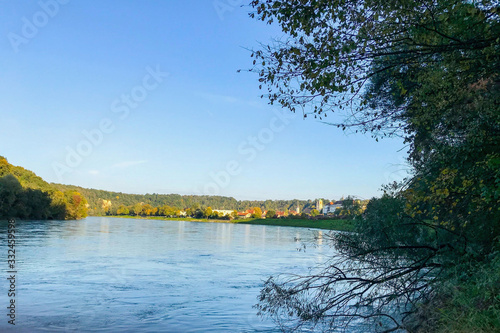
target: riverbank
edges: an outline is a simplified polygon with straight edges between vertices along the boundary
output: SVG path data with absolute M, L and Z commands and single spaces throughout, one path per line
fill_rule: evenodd
M 230 220 L 208 219 L 199 219 L 187 217 L 183 218 L 171 218 L 156 216 L 146 217 L 126 215 L 122 215 L 118 216 L 110 216 L 108 217 L 123 218 L 129 218 L 151 220 L 178 221 L 198 222 L 219 223 L 247 224 L 260 225 L 282 226 L 291 227 L 313 228 L 329 230 L 344 231 L 352 231 L 354 226 L 353 222 L 349 220 L 320 220 L 298 219 L 289 219 L 285 218 L 275 219 L 260 219 L 254 218 Z

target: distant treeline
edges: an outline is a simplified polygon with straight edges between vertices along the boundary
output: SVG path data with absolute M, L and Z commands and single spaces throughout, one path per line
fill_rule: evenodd
M 21 167 L 12 165 L 7 161 L 4 157 L 0 156 L 0 219 L 20 218 L 21 219 L 80 219 L 87 216 L 87 202 L 81 194 L 73 190 L 69 190 L 61 191 L 45 181 L 32 172 Z
M 277 211 L 296 210 L 298 206 L 301 211 L 315 208 L 316 201 L 310 200 L 271 200 L 259 201 L 237 200 L 233 197 L 198 195 L 160 194 L 131 194 L 84 188 L 70 185 L 52 184 L 61 191 L 76 191 L 82 194 L 87 200 L 89 204 L 89 215 L 105 215 L 111 210 L 111 215 L 120 215 L 116 213 L 120 206 L 130 207 L 140 203 L 154 207 L 159 207 L 168 206 L 178 210 L 192 209 L 193 211 L 210 207 L 213 209 L 228 210 L 236 210 L 241 211 L 255 207 L 259 207 L 263 210 L 272 210 Z M 323 199 L 324 202 L 330 202 L 326 199 Z M 107 202 L 112 202 L 110 207 Z

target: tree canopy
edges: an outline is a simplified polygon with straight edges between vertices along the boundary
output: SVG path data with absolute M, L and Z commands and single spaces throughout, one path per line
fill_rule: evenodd
M 60 191 L 29 170 L 10 164 L 5 158 L 0 156 L 0 219 L 20 218 L 23 219 L 80 219 L 87 216 L 87 202 L 81 194 L 75 191 Z
M 412 175 L 406 182 L 387 189 L 385 197 L 370 202 L 364 215 L 357 219 L 357 233 L 331 237 L 340 253 L 322 272 L 302 279 L 269 280 L 262 292 L 258 309 L 281 319 L 287 317 L 297 325 L 326 321 L 331 325 L 348 324 L 355 318 L 375 318 L 389 330 L 416 327 L 412 319 L 423 305 L 435 301 L 446 283 L 456 278 L 463 282 L 473 275 L 474 270 L 498 255 L 500 236 L 500 9 L 498 1 L 423 0 L 419 1 L 255 0 L 251 2 L 255 10 L 250 16 L 266 22 L 280 24 L 285 36 L 253 52 L 255 71 L 271 104 L 277 103 L 293 112 L 302 111 L 305 117 L 312 115 L 324 121 L 326 116 L 335 118 L 331 123 L 345 130 L 368 133 L 377 139 L 387 136 L 401 136 L 407 144 Z M 500 314 L 500 303 L 485 294 L 483 302 L 491 302 Z M 401 317 L 391 317 L 390 308 L 400 304 Z M 461 280 L 456 275 L 455 266 L 461 267 Z M 335 295 L 334 290 L 340 286 L 345 291 Z

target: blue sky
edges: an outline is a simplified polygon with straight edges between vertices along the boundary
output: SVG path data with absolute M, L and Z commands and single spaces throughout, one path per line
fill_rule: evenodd
M 380 195 L 380 185 L 404 177 L 406 151 L 400 139 L 376 141 L 365 135 L 347 135 L 340 130 L 310 119 L 305 120 L 261 99 L 257 75 L 243 71 L 251 66 L 250 49 L 281 35 L 279 29 L 248 18 L 249 8 L 234 0 L 200 1 L 94 1 L 42 0 L 36 1 L 3 1 L 0 5 L 0 76 L 0 153 L 12 163 L 30 169 L 48 181 L 130 193 L 218 194 L 243 199 L 312 199 L 321 197 L 335 199 L 349 195 L 367 198 Z

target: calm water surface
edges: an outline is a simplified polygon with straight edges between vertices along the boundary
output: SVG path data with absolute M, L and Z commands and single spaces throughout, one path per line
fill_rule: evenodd
M 264 280 L 270 275 L 283 272 L 306 273 L 308 268 L 326 260 L 327 246 L 308 247 L 306 252 L 296 250 L 302 246 L 298 239 L 311 239 L 319 232 L 302 228 L 230 224 L 140 220 L 93 217 L 80 221 L 18 221 L 16 227 L 16 258 L 17 262 L 16 289 L 16 325 L 14 330 L 7 322 L 8 288 L 6 260 L 2 260 L 2 269 L 0 299 L 0 331 L 39 332 L 95 331 L 112 332 L 279 332 L 271 321 L 262 321 L 253 308 Z M 6 223 L 1 223 L 0 257 L 7 259 L 6 234 Z

